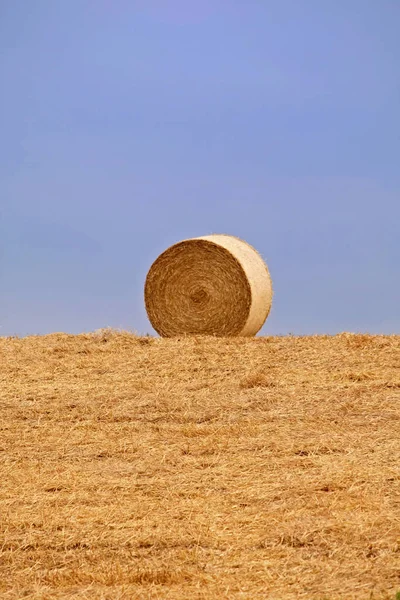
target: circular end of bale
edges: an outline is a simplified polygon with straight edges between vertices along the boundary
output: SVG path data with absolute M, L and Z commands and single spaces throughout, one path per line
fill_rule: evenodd
M 212 235 L 182 241 L 165 250 L 153 263 L 147 275 L 145 285 L 145 306 L 150 321 L 155 331 L 165 338 L 187 334 L 195 334 L 224 336 L 251 336 L 256 334 L 264 323 L 270 311 L 272 300 L 272 287 L 268 268 L 257 251 L 244 241 L 229 235 Z

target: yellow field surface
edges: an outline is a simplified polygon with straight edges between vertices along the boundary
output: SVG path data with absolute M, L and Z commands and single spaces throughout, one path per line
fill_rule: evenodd
M 394 599 L 400 588 L 400 336 L 341 335 L 312 337 L 204 338 L 159 339 L 106 330 L 77 336 L 61 334 L 22 338 L 0 338 L 0 598 L 6 600 L 25 598 L 150 599 L 289 599 L 342 600 Z

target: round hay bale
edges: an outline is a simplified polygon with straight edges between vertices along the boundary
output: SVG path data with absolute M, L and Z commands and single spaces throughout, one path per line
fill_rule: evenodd
M 148 316 L 153 327 L 162 337 L 169 337 L 185 334 L 199 334 L 223 336 L 253 336 L 261 329 L 270 311 L 273 293 L 271 279 L 267 266 L 256 250 L 244 241 L 230 235 L 211 235 L 182 241 L 165 250 L 153 263 L 147 275 L 145 285 L 145 303 Z

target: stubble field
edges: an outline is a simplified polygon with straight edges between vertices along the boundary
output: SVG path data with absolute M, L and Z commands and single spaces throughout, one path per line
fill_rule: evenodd
M 23 338 L 0 338 L 0 597 L 5 600 L 74 598 L 103 599 L 229 599 L 393 600 L 400 589 L 400 336 L 351 335 L 238 339 L 201 338 L 159 339 L 106 330 L 77 336 L 61 334 Z

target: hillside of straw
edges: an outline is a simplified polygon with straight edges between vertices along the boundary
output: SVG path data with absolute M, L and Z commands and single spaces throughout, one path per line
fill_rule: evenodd
M 157 339 L 109 331 L 76 336 L 61 334 L 23 338 L 0 338 L 0 597 L 5 600 L 25 598 L 148 599 L 361 599 L 394 599 L 400 588 L 400 336 L 342 335 L 298 338 L 294 337 Z

